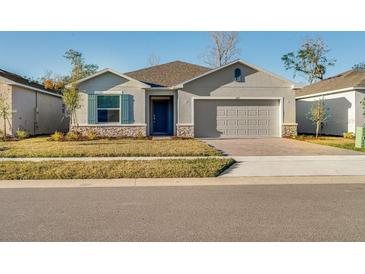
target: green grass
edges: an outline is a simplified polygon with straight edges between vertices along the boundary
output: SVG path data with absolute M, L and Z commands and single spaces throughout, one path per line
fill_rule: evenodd
M 89 141 L 67 141 L 63 142 L 47 141 L 48 137 L 36 137 L 18 141 L 0 142 L 0 157 L 89 157 L 93 157 L 142 156 L 217 156 L 222 154 L 219 151 L 198 140 L 192 139 L 167 139 L 153 140 L 143 139 L 139 140 L 131 139 L 127 139 L 111 140 L 105 139 Z
M 361 152 L 365 152 L 365 148 L 356 148 L 355 145 L 355 139 L 351 138 L 347 138 L 332 136 L 321 136 L 317 138 L 314 137 L 316 136 L 308 135 L 300 135 L 295 139 L 299 140 L 317 144 L 331 146 L 340 148 L 345 149 L 357 151 Z
M 235 162 L 233 159 L 222 159 L 214 158 L 208 159 L 185 160 L 159 160 L 137 161 L 52 161 L 30 162 L 31 161 L 22 162 L 8 161 L 0 162 L 0 179 L 5 180 L 49 179 L 100 179 L 104 178 L 108 179 L 117 178 L 167 178 L 190 177 L 214 177 L 218 175 Z

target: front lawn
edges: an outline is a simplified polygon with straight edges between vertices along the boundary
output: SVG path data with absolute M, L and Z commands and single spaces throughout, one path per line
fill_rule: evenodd
M 156 140 L 140 139 L 123 139 L 113 140 L 105 139 L 89 141 L 66 141 L 62 142 L 48 141 L 46 137 L 35 137 L 19 141 L 0 142 L 0 157 L 115 157 L 120 156 L 124 157 L 133 156 L 217 156 L 222 155 L 219 151 L 198 140 L 192 139 L 162 139 Z
M 129 161 L 60 161 L 22 162 L 8 161 L 0 162 L 0 179 L 5 180 L 50 179 L 92 179 L 133 178 L 167 178 L 190 177 L 213 177 L 217 176 L 235 162 L 233 159 L 203 158 L 205 159 L 185 160 L 161 160 Z
M 308 135 L 300 135 L 295 138 L 299 140 L 322 145 L 326 145 L 340 148 L 352 150 L 356 151 L 365 152 L 365 148 L 356 148 L 355 145 L 355 139 L 351 138 L 347 138 L 332 136 L 321 136 L 317 138 L 314 137 L 316 136 Z

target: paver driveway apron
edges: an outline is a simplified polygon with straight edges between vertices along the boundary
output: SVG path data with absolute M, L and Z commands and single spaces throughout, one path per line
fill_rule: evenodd
M 201 139 L 209 145 L 213 146 L 222 151 L 227 155 L 234 156 L 298 156 L 343 155 L 364 155 L 364 153 L 332 147 L 308 143 L 301 141 L 294 140 L 283 138 L 259 138 L 255 139 Z
M 203 141 L 216 148 L 222 151 L 227 155 L 231 156 L 238 162 L 220 176 L 227 177 L 254 176 L 328 176 L 365 175 L 365 154 L 359 152 L 321 145 L 313 144 L 289 139 L 279 138 L 265 138 L 260 139 L 204 139 Z

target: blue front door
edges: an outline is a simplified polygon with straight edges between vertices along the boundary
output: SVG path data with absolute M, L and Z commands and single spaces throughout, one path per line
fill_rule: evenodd
M 158 99 L 152 99 L 151 104 L 152 109 L 151 113 L 152 119 L 151 124 L 152 122 L 151 134 L 154 135 L 171 135 L 172 133 L 172 125 L 171 127 L 172 121 L 172 102 L 171 98 L 160 98 Z

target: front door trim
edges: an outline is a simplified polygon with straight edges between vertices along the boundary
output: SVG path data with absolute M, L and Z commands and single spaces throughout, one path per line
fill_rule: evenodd
M 151 95 L 149 98 L 149 133 L 152 136 L 172 136 L 174 133 L 174 96 L 172 95 Z M 154 128 L 154 101 L 168 101 L 169 106 L 168 104 L 169 109 L 168 111 L 167 128 L 166 132 L 156 132 Z

